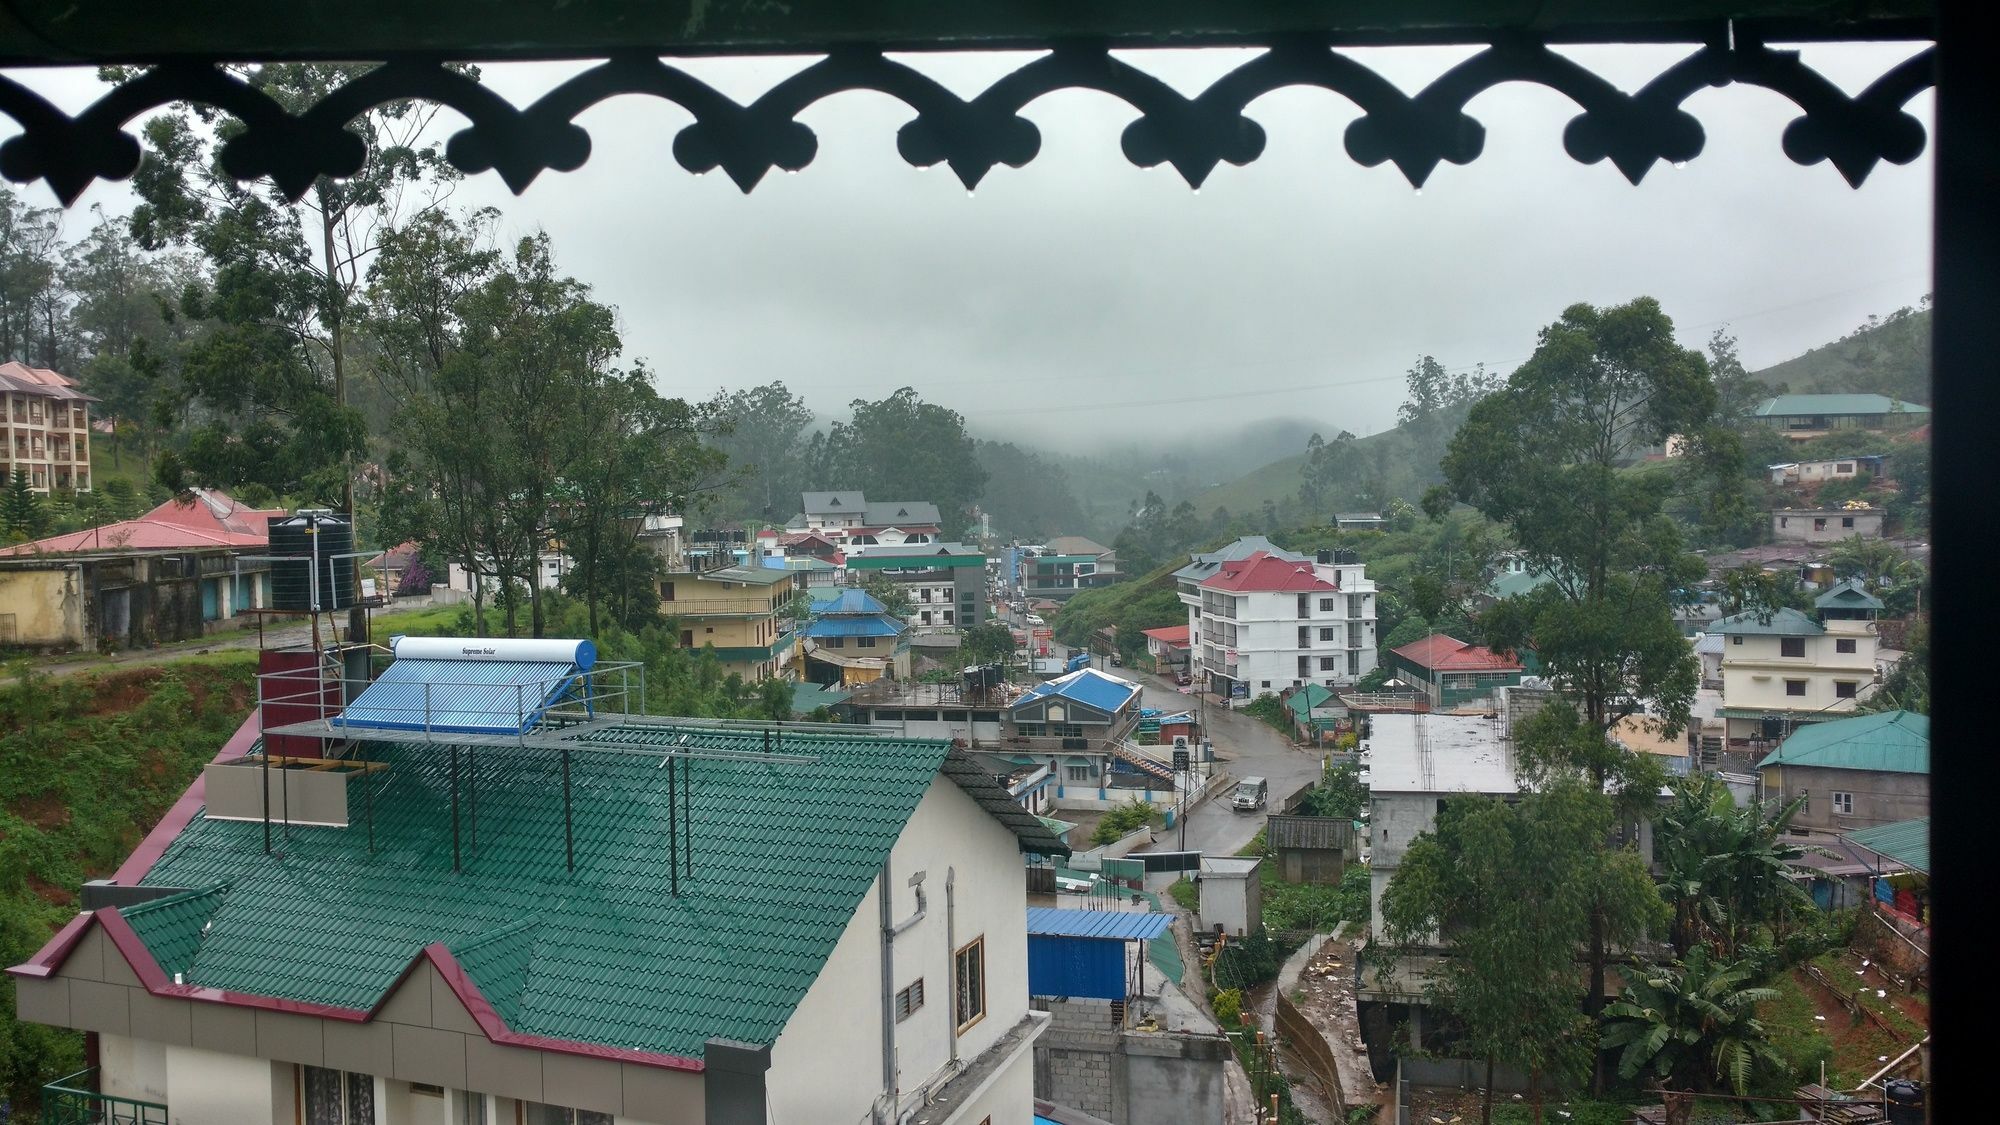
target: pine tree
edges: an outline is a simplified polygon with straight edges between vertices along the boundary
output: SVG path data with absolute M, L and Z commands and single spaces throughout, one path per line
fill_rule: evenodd
M 33 491 L 27 473 L 17 468 L 5 493 L 0 495 L 0 534 L 4 534 L 11 542 L 33 539 L 41 535 L 47 524 L 48 514 L 40 496 Z

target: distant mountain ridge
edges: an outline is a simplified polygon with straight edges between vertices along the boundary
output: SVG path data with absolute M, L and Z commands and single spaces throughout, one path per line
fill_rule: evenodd
M 1931 402 L 1931 310 L 1927 300 L 1922 307 L 1901 309 L 1884 317 L 1874 318 L 1845 337 L 1810 350 L 1797 357 L 1751 373 L 1773 393 L 1876 393 L 1928 406 Z

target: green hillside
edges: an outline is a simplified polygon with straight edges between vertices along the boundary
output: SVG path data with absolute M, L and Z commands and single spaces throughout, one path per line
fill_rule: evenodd
M 1427 487 L 1441 480 L 1437 463 L 1444 443 L 1462 420 L 1467 407 L 1445 411 L 1425 424 L 1434 446 L 1426 456 L 1419 448 L 1424 442 L 1405 425 L 1355 439 L 1348 473 L 1332 485 L 1324 512 L 1293 512 L 1309 523 L 1338 511 L 1378 509 L 1395 497 L 1415 502 Z M 1196 512 L 1205 516 L 1221 506 L 1235 516 L 1258 513 L 1267 502 L 1279 508 L 1298 508 L 1307 456 L 1302 452 L 1263 465 L 1238 478 L 1194 494 L 1191 499 Z
M 1792 393 L 1877 393 L 1922 404 L 1932 402 L 1930 354 L 1931 342 L 1931 311 L 1927 303 L 1923 308 L 1903 308 L 1885 317 L 1874 317 L 1848 336 L 1752 374 L 1777 394 L 1780 388 Z

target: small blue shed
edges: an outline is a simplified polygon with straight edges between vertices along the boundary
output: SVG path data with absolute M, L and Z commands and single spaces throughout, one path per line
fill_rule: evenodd
M 1029 991 L 1034 996 L 1123 1000 L 1127 997 L 1125 943 L 1156 938 L 1171 926 L 1170 914 L 1052 908 L 1031 908 L 1027 911 Z

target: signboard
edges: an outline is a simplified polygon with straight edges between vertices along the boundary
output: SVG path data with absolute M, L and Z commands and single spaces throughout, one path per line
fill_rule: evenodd
M 1186 772 L 1190 767 L 1190 756 L 1188 751 L 1184 749 L 1175 749 L 1172 753 L 1172 768 L 1177 772 Z
M 1053 632 L 1052 628 L 1035 628 L 1032 635 L 1039 640 L 1047 640 L 1053 638 Z
M 1249 689 L 1247 681 L 1235 681 L 1231 683 L 1230 692 L 1231 697 L 1236 698 L 1248 698 L 1249 694 Z

